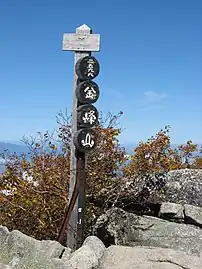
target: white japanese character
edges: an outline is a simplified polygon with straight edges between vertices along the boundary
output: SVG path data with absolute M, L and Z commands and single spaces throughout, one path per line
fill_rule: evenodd
M 95 111 L 93 110 L 90 111 L 85 113 L 84 117 L 82 118 L 85 124 L 86 123 L 88 122 L 92 125 L 96 120 L 96 118 Z
M 91 137 L 91 136 L 88 132 L 85 139 L 86 140 L 82 140 L 81 143 L 84 147 L 86 146 L 90 146 L 88 147 L 92 148 L 94 144 L 95 143 Z
M 85 87 L 87 88 L 83 91 L 86 93 L 85 98 L 88 99 L 92 99 L 92 100 L 96 99 L 96 90 L 91 86 L 89 87 Z
M 91 77 L 89 76 L 94 77 L 95 76 L 94 73 L 95 72 L 94 69 L 94 65 L 93 64 L 94 62 L 91 58 L 88 62 L 87 68 L 88 72 L 88 76 Z

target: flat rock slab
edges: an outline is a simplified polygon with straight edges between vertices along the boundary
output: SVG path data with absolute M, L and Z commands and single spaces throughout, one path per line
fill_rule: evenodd
M 0 263 L 0 269 L 11 269 L 11 267 L 7 265 Z
M 102 259 L 101 258 L 99 269 L 202 269 L 202 259 L 196 256 L 192 255 L 188 255 L 183 252 L 170 249 L 157 248 L 139 247 L 109 246 L 111 247 L 107 248 Z
M 175 250 L 180 250 L 185 252 L 189 254 L 194 254 L 199 256 L 202 249 L 202 230 L 198 227 L 191 225 L 184 224 L 172 222 L 153 217 L 147 216 L 138 216 L 134 214 L 130 213 L 118 208 L 114 208 L 109 210 L 98 219 L 94 231 L 97 236 L 106 244 L 107 241 L 111 241 L 109 245 L 138 246 L 149 246 L 156 247 L 171 248 Z
M 187 220 L 187 222 L 189 222 L 195 225 L 197 225 L 202 228 L 202 208 L 193 206 L 191 205 L 184 205 L 184 213 Z
M 159 217 L 169 220 L 173 220 L 177 222 L 182 222 L 188 224 L 192 224 L 201 228 L 202 228 L 202 209 L 201 207 L 185 204 L 184 205 L 166 202 L 164 204 L 163 202 L 160 208 Z
M 184 218 L 184 207 L 180 204 L 165 202 L 164 204 L 163 202 L 160 208 L 160 212 L 159 213 L 160 217 L 164 218 L 175 219 L 183 220 Z

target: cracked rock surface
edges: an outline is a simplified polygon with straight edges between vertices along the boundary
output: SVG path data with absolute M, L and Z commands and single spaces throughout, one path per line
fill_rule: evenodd
M 99 269 L 202 269 L 202 260 L 200 257 L 192 255 L 188 255 L 185 253 L 180 251 L 176 251 L 172 249 L 157 248 L 139 247 L 110 246 L 106 250 L 102 259 L 101 258 Z

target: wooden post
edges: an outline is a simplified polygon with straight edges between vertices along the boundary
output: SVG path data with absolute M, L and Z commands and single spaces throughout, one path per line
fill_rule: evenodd
M 82 245 L 84 238 L 84 216 L 86 199 L 85 195 L 87 194 L 85 193 L 86 187 L 86 183 L 85 166 L 86 164 L 85 153 L 83 153 L 79 152 L 78 155 L 78 163 L 77 161 L 78 167 L 79 186 L 78 191 L 78 217 L 76 242 L 76 249 L 80 248 Z
M 77 131 L 77 105 L 76 90 L 78 82 L 78 78 L 75 70 L 75 66 L 78 60 L 86 56 L 90 56 L 92 51 L 99 51 L 100 47 L 100 35 L 96 34 L 91 34 L 91 30 L 88 26 L 84 24 L 76 29 L 76 34 L 64 34 L 63 39 L 63 50 L 73 51 L 75 52 L 74 63 L 74 78 L 73 101 L 72 124 L 72 135 L 74 136 Z M 67 229 L 67 247 L 69 247 L 73 250 L 75 250 L 77 246 L 76 245 L 77 228 L 78 214 L 78 198 L 72 211 L 70 218 Z M 77 168 L 78 163 L 77 162 L 76 150 L 72 139 L 71 151 L 70 170 L 69 194 L 69 198 L 71 200 L 74 187 L 76 182 Z

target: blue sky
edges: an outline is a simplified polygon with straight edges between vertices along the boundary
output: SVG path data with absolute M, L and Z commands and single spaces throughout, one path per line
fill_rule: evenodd
M 38 0 L 30 1 L 20 0 L 16 1 L 2 0 L 0 4 L 0 111 L 0 141 L 19 141 L 23 135 L 35 134 L 39 131 L 51 130 L 56 127 L 55 117 L 58 111 L 68 109 L 70 113 L 72 106 L 73 78 L 73 52 L 62 52 L 62 39 L 63 33 L 73 33 L 77 27 L 84 23 L 90 26 L 94 33 L 101 33 L 101 52 L 93 54 L 100 61 L 101 71 L 99 76 L 96 80 L 100 87 L 101 95 L 96 105 L 99 109 L 106 113 L 110 111 L 115 113 L 121 110 L 124 112 L 121 123 L 125 130 L 120 138 L 122 143 L 135 143 L 148 138 L 169 123 L 172 128 L 171 134 L 173 143 L 182 143 L 191 138 L 195 142 L 202 142 L 201 106 L 202 96 L 202 17 L 202 0 L 140 0 L 110 1 L 90 1 Z

